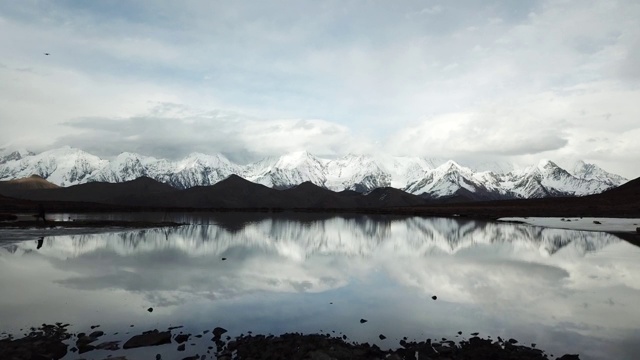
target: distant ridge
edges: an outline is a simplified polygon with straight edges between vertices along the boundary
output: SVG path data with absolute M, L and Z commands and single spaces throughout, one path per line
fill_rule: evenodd
M 294 210 L 322 212 L 327 211 L 337 211 L 419 215 L 424 216 L 452 216 L 494 218 L 509 216 L 593 216 L 640 217 L 640 179 L 635 179 L 620 187 L 600 194 L 581 197 L 558 197 L 534 199 L 518 199 L 482 202 L 436 202 L 389 187 L 375 189 L 365 194 L 347 190 L 336 192 L 318 186 L 308 181 L 290 189 L 278 190 L 254 183 L 235 175 L 232 175 L 214 185 L 194 187 L 182 190 L 146 177 L 120 183 L 95 182 L 67 187 L 22 189 L 18 191 L 11 191 L 10 196 L 0 192 L 0 210 L 16 211 L 21 208 L 33 212 L 37 204 L 45 203 L 48 211 L 114 211 L 120 209 L 135 210 L 148 210 L 271 211 Z
M 366 194 L 378 188 L 394 188 L 432 201 L 447 202 L 458 202 L 572 196 L 583 196 L 597 194 L 625 183 L 627 179 L 607 172 L 595 165 L 579 161 L 569 170 L 563 169 L 551 160 L 542 160 L 534 165 L 518 169 L 506 164 L 489 167 L 499 169 L 494 172 L 469 168 L 450 160 L 446 161 L 416 157 L 399 157 L 384 155 L 364 155 L 350 154 L 334 159 L 323 159 L 304 151 L 290 153 L 279 157 L 267 158 L 255 163 L 244 165 L 235 164 L 220 154 L 209 155 L 194 153 L 180 160 L 172 161 L 126 152 L 108 161 L 78 149 L 64 147 L 36 154 L 26 151 L 5 152 L 5 156 L 0 159 L 0 180 L 10 180 L 22 178 L 35 174 L 56 185 L 69 186 L 95 182 L 121 183 L 143 177 L 147 177 L 180 189 L 214 185 L 234 175 L 254 183 L 281 190 L 295 187 L 306 182 L 336 192 L 348 190 Z

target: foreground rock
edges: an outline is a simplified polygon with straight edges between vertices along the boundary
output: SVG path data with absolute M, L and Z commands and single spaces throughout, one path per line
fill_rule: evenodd
M 346 337 L 332 337 L 328 335 L 291 333 L 278 336 L 270 335 L 242 335 L 227 341 L 221 339 L 222 334 L 226 333 L 226 329 L 217 327 L 213 330 L 215 347 L 209 345 L 206 357 L 229 360 L 236 359 L 307 359 L 316 360 L 367 359 L 410 360 L 420 359 L 479 360 L 492 359 L 503 360 L 536 360 L 551 359 L 544 351 L 536 348 L 519 345 L 515 339 L 504 340 L 498 336 L 498 340 L 485 339 L 475 336 L 457 343 L 443 338 L 441 341 L 427 339 L 423 341 L 413 341 L 401 340 L 396 349 L 383 350 L 376 345 L 352 343 L 346 342 Z M 67 345 L 64 343 L 72 337 L 66 330 L 67 325 L 56 324 L 43 326 L 20 339 L 7 338 L 0 340 L 0 352 L 2 359 L 24 360 L 29 359 L 60 359 L 67 354 Z M 172 340 L 171 330 L 163 331 L 153 330 L 131 337 L 120 349 L 118 345 L 119 341 L 109 341 L 93 346 L 104 333 L 100 331 L 95 331 L 88 335 L 79 332 L 75 343 L 78 348 L 72 347 L 71 351 L 85 352 L 95 350 L 106 350 L 116 352 L 108 359 L 126 359 L 128 349 L 179 343 L 179 347 L 176 351 L 186 351 L 185 343 L 191 336 L 187 334 L 179 334 Z M 579 356 L 568 354 L 557 358 L 564 360 L 580 360 Z M 149 358 L 165 358 L 154 350 L 149 349 Z M 176 357 L 187 359 L 199 359 L 198 355 Z M 381 334 L 380 339 L 386 338 Z
M 52 325 L 43 324 L 39 329 L 32 328 L 31 333 L 24 337 L 19 339 L 8 338 L 0 340 L 0 353 L 3 359 L 53 359 L 57 360 L 63 357 L 67 354 L 68 345 L 64 344 L 63 341 L 68 339 L 72 336 L 66 332 L 66 328 L 68 324 L 64 325 L 60 324 Z
M 171 332 L 169 331 L 159 332 L 157 329 L 152 331 L 147 331 L 142 334 L 134 336 L 127 341 L 123 346 L 123 349 L 127 349 L 141 347 L 162 345 L 171 343 Z
M 550 359 L 542 350 L 524 346 L 520 346 L 508 341 L 494 341 L 477 337 L 458 343 L 449 340 L 435 341 L 429 339 L 419 342 L 408 342 L 402 339 L 397 350 L 382 350 L 377 345 L 347 343 L 341 338 L 334 338 L 327 335 L 306 335 L 294 333 L 277 336 L 268 336 L 260 335 L 242 336 L 228 342 L 226 346 L 220 353 L 218 359 L 311 359 L 315 360 L 344 359 L 383 359 L 398 360 L 433 359 L 448 359 L 452 360 L 461 359 L 469 360 L 504 359 L 527 360 Z M 564 359 L 579 359 L 578 355 L 565 355 Z

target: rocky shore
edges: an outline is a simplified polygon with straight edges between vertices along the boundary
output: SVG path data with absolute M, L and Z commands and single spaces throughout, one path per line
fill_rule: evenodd
M 148 347 L 150 356 L 158 360 L 165 359 L 201 360 L 208 359 L 304 359 L 319 360 L 342 359 L 379 359 L 402 360 L 417 359 L 482 360 L 487 359 L 534 360 L 555 358 L 532 344 L 528 346 L 520 345 L 516 339 L 493 339 L 479 337 L 477 333 L 471 334 L 470 338 L 456 342 L 445 338 L 416 341 L 400 340 L 397 349 L 383 350 L 376 345 L 348 342 L 346 336 L 336 337 L 325 334 L 308 334 L 290 333 L 277 336 L 271 335 L 241 335 L 234 338 L 224 336 L 228 331 L 220 326 L 197 334 L 185 334 L 176 330 L 182 327 L 173 327 L 163 331 L 152 330 L 129 336 L 127 340 L 100 340 L 106 334 L 96 326 L 91 326 L 91 332 L 68 333 L 68 324 L 58 323 L 54 325 L 44 324 L 38 328 L 33 328 L 21 338 L 15 338 L 7 334 L 0 342 L 0 353 L 3 359 L 15 360 L 38 359 L 60 359 L 69 353 L 77 353 L 79 358 L 90 359 L 92 350 L 107 350 L 114 354 L 99 358 L 127 360 L 127 349 Z M 160 345 L 176 345 L 177 357 L 163 357 L 157 350 Z M 209 346 L 200 348 L 200 353 L 189 348 L 196 339 L 210 342 Z M 579 360 L 579 355 L 567 354 L 556 358 L 562 360 Z M 381 339 L 385 338 L 383 334 L 379 334 Z

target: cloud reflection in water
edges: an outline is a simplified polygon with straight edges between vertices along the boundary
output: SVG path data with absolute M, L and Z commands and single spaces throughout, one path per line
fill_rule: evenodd
M 365 217 L 333 217 L 304 221 L 288 218 L 266 217 L 240 225 L 216 221 L 210 224 L 93 235 L 46 237 L 40 250 L 35 242 L 23 242 L 0 250 L 0 287 L 14 291 L 0 295 L 0 317 L 12 328 L 46 321 L 120 323 L 209 325 L 213 318 L 231 330 L 273 332 L 339 329 L 358 341 L 374 339 L 381 331 L 393 336 L 439 336 L 462 331 L 518 337 L 570 352 L 567 343 L 594 359 L 611 350 L 619 339 L 624 342 L 639 338 L 640 311 L 633 306 L 640 293 L 640 250 L 610 234 L 538 228 L 524 225 L 449 219 Z M 365 327 L 356 323 L 361 316 L 370 320 Z M 152 317 L 141 310 L 149 306 L 155 309 Z M 438 301 L 429 299 L 435 293 Z

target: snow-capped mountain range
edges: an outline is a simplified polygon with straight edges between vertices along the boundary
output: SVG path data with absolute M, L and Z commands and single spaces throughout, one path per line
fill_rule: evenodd
M 234 174 L 253 182 L 278 189 L 290 188 L 307 181 L 334 191 L 350 190 L 365 193 L 377 188 L 391 187 L 428 198 L 443 198 L 458 196 L 477 200 L 519 198 L 536 198 L 552 196 L 580 196 L 598 193 L 625 183 L 628 179 L 607 172 L 595 165 L 578 161 L 570 172 L 547 160 L 542 160 L 538 164 L 508 172 L 472 170 L 451 160 L 445 161 L 415 157 L 396 157 L 384 155 L 371 156 L 350 154 L 336 159 L 323 159 L 306 152 L 289 153 L 280 157 L 267 158 L 255 163 L 244 165 L 235 164 L 221 154 L 209 155 L 194 153 L 178 161 L 172 161 L 125 152 L 110 160 L 103 159 L 81 150 L 69 147 L 64 147 L 35 154 L 26 150 L 16 151 L 0 151 L 0 180 L 9 180 L 38 175 L 57 185 L 68 186 L 90 182 L 123 182 L 146 176 L 181 189 L 197 186 L 212 185 Z

